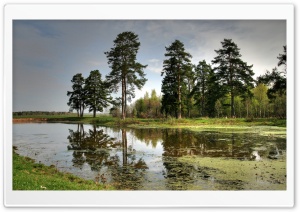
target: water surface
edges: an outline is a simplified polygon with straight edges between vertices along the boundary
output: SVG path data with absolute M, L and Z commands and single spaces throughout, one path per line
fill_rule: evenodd
M 17 153 L 32 158 L 39 163 L 56 166 L 60 171 L 72 173 L 80 177 L 104 184 L 110 183 L 120 190 L 275 190 L 283 190 L 287 186 L 285 181 L 286 175 L 285 165 L 286 151 L 286 139 L 272 136 L 262 136 L 258 134 L 240 133 L 200 132 L 196 133 L 180 129 L 126 129 L 92 126 L 94 125 L 52 123 L 24 123 L 13 125 L 13 145 L 17 147 Z M 241 169 L 233 169 L 241 165 Z M 228 168 L 224 169 L 227 163 Z

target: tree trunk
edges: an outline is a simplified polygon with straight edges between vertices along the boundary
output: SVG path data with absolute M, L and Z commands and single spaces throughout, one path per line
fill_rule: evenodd
M 122 112 L 121 117 L 124 121 L 125 119 L 125 111 L 124 113 L 125 107 L 125 80 L 126 79 L 122 78 L 122 110 L 121 114 Z
M 96 109 L 94 107 L 93 114 L 94 119 L 96 116 Z
M 261 105 L 259 108 L 260 118 L 262 118 L 262 116 Z
M 234 95 L 232 90 L 231 93 L 231 117 L 235 117 L 235 113 L 234 100 Z
M 83 117 L 84 110 L 84 106 L 83 105 L 80 113 L 80 117 Z
M 201 115 L 203 118 L 204 114 L 204 80 L 202 80 L 202 90 L 201 105 Z
M 125 119 L 127 111 L 127 86 L 126 77 L 124 80 L 125 93 L 124 91 L 125 95 L 124 110 L 124 115 L 125 113 L 124 118 Z
M 230 90 L 231 96 L 231 117 L 234 117 L 235 116 L 234 103 L 234 96 L 233 89 L 234 91 L 233 82 L 233 64 L 230 62 L 230 82 L 229 83 L 231 91 Z M 231 55 L 229 55 L 229 62 L 230 60 L 231 62 Z
M 176 118 L 181 119 L 181 93 L 180 80 L 180 76 L 178 73 L 178 105 L 179 103 L 178 110 L 178 117 Z

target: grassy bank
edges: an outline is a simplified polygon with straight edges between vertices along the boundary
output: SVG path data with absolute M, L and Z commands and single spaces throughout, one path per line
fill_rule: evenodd
M 161 118 L 162 119 L 157 118 L 157 119 L 126 118 L 126 120 L 122 120 L 118 118 L 112 117 L 108 115 L 99 115 L 94 118 L 89 115 L 85 115 L 85 117 L 77 117 L 76 114 L 72 114 L 68 115 L 42 115 L 20 116 L 13 116 L 14 122 L 33 121 L 59 122 L 66 123 L 79 123 L 94 124 L 106 126 L 113 126 L 130 127 L 137 128 L 141 127 L 146 128 L 153 128 L 157 127 L 170 128 L 174 128 L 203 127 L 241 127 L 264 126 L 269 126 L 286 127 L 286 119 L 266 118 L 249 119 L 243 118 L 204 118 L 182 119 L 169 118 L 165 119 Z
M 110 190 L 114 189 L 110 186 L 101 184 L 97 184 L 93 181 L 84 180 L 68 173 L 62 173 L 57 170 L 54 166 L 49 167 L 42 164 L 37 164 L 31 158 L 21 156 L 14 152 L 13 155 L 13 190 Z

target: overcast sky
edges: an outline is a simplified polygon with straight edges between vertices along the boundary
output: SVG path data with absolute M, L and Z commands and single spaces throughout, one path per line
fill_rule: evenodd
M 68 111 L 69 107 L 67 105 L 68 99 L 67 92 L 72 90 L 70 81 L 75 74 L 82 73 L 84 77 L 88 76 L 90 71 L 98 69 L 103 77 L 110 72 L 104 52 L 113 47 L 113 41 L 120 32 L 131 31 L 138 34 L 141 45 L 137 57 L 138 62 L 148 66 L 145 70 L 147 82 L 141 91 L 136 90 L 136 98 L 142 97 L 146 91 L 154 89 L 160 94 L 161 83 L 162 79 L 161 74 L 165 51 L 165 47 L 169 45 L 177 39 L 184 43 L 186 51 L 193 56 L 192 61 L 195 65 L 201 60 L 206 60 L 209 64 L 216 55 L 215 50 L 220 49 L 223 38 L 230 38 L 238 45 L 243 60 L 252 66 L 256 77 L 275 67 L 278 61 L 277 56 L 283 52 L 283 47 L 286 43 L 286 22 L 279 20 L 262 20 L 246 21 L 229 20 L 217 21 L 203 20 L 167 21 L 163 20 L 127 21 L 123 20 L 117 21 L 110 20 L 94 21 L 29 21 L 19 20 L 13 22 L 13 111 Z

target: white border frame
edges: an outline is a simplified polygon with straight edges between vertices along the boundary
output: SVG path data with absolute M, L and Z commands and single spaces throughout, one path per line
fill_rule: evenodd
M 107 4 L 6 4 L 4 10 L 4 133 L 4 206 L 9 207 L 293 207 L 294 203 L 294 6 L 289 4 L 167 4 Z M 240 20 L 245 19 L 258 20 L 269 19 L 282 19 L 287 21 L 287 41 L 289 60 L 287 69 L 287 150 L 288 154 L 287 161 L 287 191 L 281 191 L 12 191 L 12 72 L 13 68 L 12 53 L 12 20 L 21 20 L 25 19 L 29 20 L 38 19 L 67 20 L 124 19 L 131 20 L 138 19 L 179 19 L 208 19 L 212 20 L 221 19 L 235 19 Z M 126 10 L 135 12 L 124 14 Z

